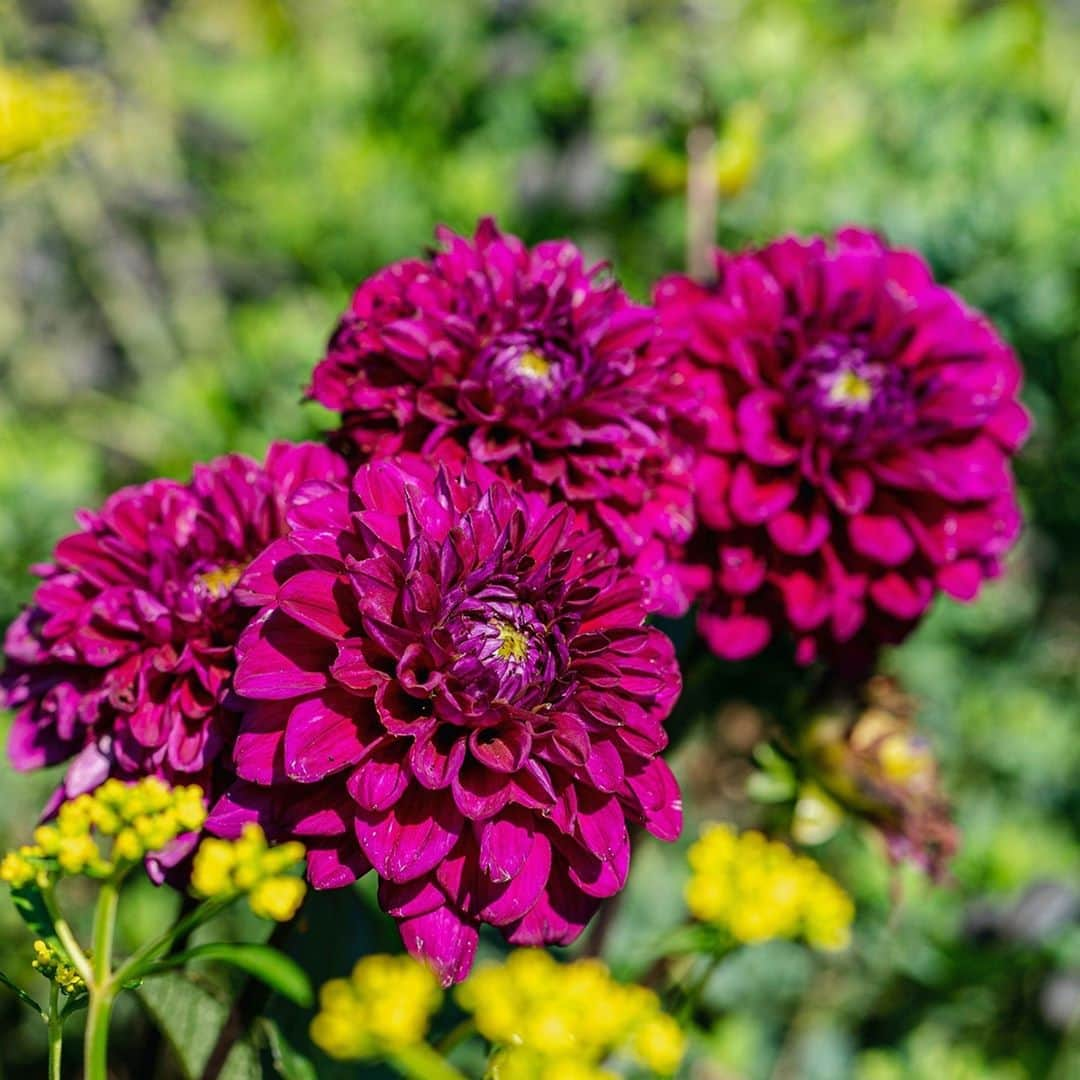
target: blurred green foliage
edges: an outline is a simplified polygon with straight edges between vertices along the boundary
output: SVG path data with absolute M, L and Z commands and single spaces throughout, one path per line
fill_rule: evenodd
M 236 448 L 258 455 L 270 438 L 312 435 L 324 419 L 297 400 L 350 286 L 382 263 L 423 249 L 440 220 L 464 231 L 485 213 L 531 240 L 570 233 L 643 296 L 654 278 L 683 264 L 686 133 L 703 123 L 719 133 L 720 242 L 735 245 L 859 221 L 926 252 L 941 277 L 996 320 L 1024 357 L 1037 432 L 1019 468 L 1031 525 L 1011 576 L 970 609 L 944 605 L 889 662 L 922 698 L 965 838 L 952 881 L 937 889 L 910 873 L 891 877 L 872 841 L 848 829 L 820 850 L 823 862 L 856 893 L 861 912 L 855 951 L 821 968 L 796 947 L 760 946 L 726 961 L 706 990 L 717 1020 L 697 1048 L 699 1076 L 907 1080 L 1007 1079 L 1080 1076 L 1080 928 L 1077 923 L 1080 636 L 1080 20 L 1075 5 L 1018 0 L 465 0 L 439 5 L 421 0 L 0 0 L 0 65 L 80 74 L 97 104 L 92 130 L 65 154 L 0 171 L 0 614 L 6 622 L 33 587 L 25 566 L 45 557 L 79 505 L 97 503 L 111 488 L 162 473 L 184 477 L 193 461 Z M 646 848 L 611 940 L 613 962 L 632 968 L 640 945 L 680 918 L 678 853 Z M 690 812 L 753 816 L 734 785 L 694 764 L 700 741 L 683 751 Z M 5 776 L 0 841 L 22 839 L 49 781 Z M 2 999 L 0 1059 L 13 1076 L 41 1061 L 35 1035 Z M 27 943 L 8 915 L 0 916 L 4 969 L 28 974 Z M 169 902 L 148 890 L 144 918 L 160 918 Z

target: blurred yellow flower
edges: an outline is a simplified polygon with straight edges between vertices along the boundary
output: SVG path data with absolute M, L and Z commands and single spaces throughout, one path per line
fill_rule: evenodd
M 648 988 L 617 983 L 599 960 L 587 959 L 563 965 L 541 950 L 521 949 L 511 954 L 503 965 L 479 968 L 456 992 L 459 1005 L 473 1014 L 478 1031 L 490 1042 L 503 1048 L 492 1061 L 491 1075 L 502 1080 L 545 1080 L 549 1077 L 579 1077 L 594 1080 L 612 1075 L 600 1066 L 613 1053 L 627 1053 L 655 1075 L 668 1075 L 676 1070 L 684 1051 L 684 1038 L 677 1024 L 661 1011 L 658 997 Z
M 442 997 L 437 978 L 426 966 L 408 956 L 375 955 L 363 958 L 355 966 L 349 978 L 330 980 L 320 991 L 320 1011 L 311 1023 L 311 1039 L 331 1057 L 346 1060 L 370 1059 L 406 1049 L 422 1042 L 426 1035 L 430 1018 L 440 1005 Z
M 69 146 L 91 126 L 97 107 L 89 81 L 67 72 L 35 73 L 21 69 L 0 67 L 0 165 L 24 159 L 39 159 L 61 151 Z
M 293 841 L 270 848 L 262 829 L 252 822 L 245 827 L 240 837 L 234 841 L 210 837 L 203 840 L 196 853 L 192 868 L 191 885 L 193 892 L 206 899 L 224 899 L 240 894 L 247 894 L 250 906 L 257 916 L 278 921 L 287 921 L 295 915 L 306 893 L 306 883 L 290 873 L 305 856 L 303 844 Z
M 194 785 L 171 788 L 159 779 L 151 776 L 131 785 L 112 778 L 96 790 L 61 804 L 54 820 L 35 829 L 32 843 L 8 854 L 0 864 L 0 879 L 17 888 L 34 881 L 44 883 L 58 873 L 106 878 L 135 864 L 150 853 L 162 850 L 184 833 L 200 830 L 206 815 L 201 788 Z M 103 842 L 112 838 L 111 848 L 106 852 Z
M 847 946 L 855 908 L 846 893 L 812 860 L 752 830 L 739 835 L 725 825 L 709 825 L 688 852 L 692 875 L 684 893 L 691 913 L 701 921 L 722 928 L 739 942 L 754 943 L 776 938 L 802 939 L 818 949 L 835 950 Z

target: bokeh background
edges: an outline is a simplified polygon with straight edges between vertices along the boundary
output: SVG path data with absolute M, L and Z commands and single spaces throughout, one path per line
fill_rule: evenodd
M 233 449 L 260 455 L 270 438 L 311 436 L 327 422 L 314 406 L 298 406 L 301 388 L 352 285 L 383 263 L 422 250 L 439 221 L 465 231 L 484 213 L 531 241 L 566 234 L 611 263 L 635 295 L 684 262 L 686 133 L 702 125 L 717 134 L 718 241 L 731 246 L 858 221 L 925 252 L 939 276 L 992 316 L 1023 357 L 1036 432 L 1018 467 L 1029 526 L 1007 577 L 968 609 L 944 602 L 888 663 L 920 698 L 964 840 L 944 885 L 889 869 L 876 841 L 852 825 L 814 852 L 857 898 L 856 947 L 824 964 L 792 944 L 745 949 L 723 965 L 705 991 L 711 1018 L 692 1075 L 703 1080 L 764 1077 L 876 1080 L 1011 1080 L 1080 1077 L 1080 938 L 1078 881 L 1080 646 L 1080 5 L 1029 0 L 454 0 L 0 0 L 0 621 L 6 623 L 33 589 L 26 566 L 45 557 L 79 505 L 93 505 L 116 486 L 162 474 L 184 478 L 194 461 Z M 713 815 L 752 824 L 763 812 L 745 793 L 752 751 L 773 718 L 747 681 L 719 674 L 700 734 L 679 752 L 692 822 Z M 681 919 L 682 852 L 645 846 L 608 941 L 611 963 L 631 972 L 642 943 Z M 364 891 L 325 900 L 293 944 L 320 977 L 341 973 L 359 948 L 394 941 Z M 6 1076 L 42 1075 L 40 1025 L 0 995 L 0 1064 Z M 25 839 L 52 779 L 19 777 L 0 773 L 0 845 Z M 174 1075 L 177 1066 L 146 1056 L 147 1020 L 132 1006 L 117 1045 L 123 1076 Z M 15 916 L 0 913 L 0 968 L 29 981 L 29 940 Z M 146 888 L 129 908 L 128 938 L 173 901 Z M 219 1007 L 212 985 L 191 1042 Z M 260 1075 L 236 1059 L 232 1075 Z

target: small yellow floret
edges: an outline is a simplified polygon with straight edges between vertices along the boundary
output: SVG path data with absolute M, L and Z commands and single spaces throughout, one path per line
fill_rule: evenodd
M 695 918 L 723 929 L 741 943 L 753 943 L 778 938 L 801 939 L 820 949 L 838 949 L 847 945 L 855 910 L 849 897 L 813 860 L 796 854 L 781 843 L 768 841 L 762 834 L 751 831 L 738 835 L 725 825 L 708 825 L 687 856 L 693 873 L 684 891 L 687 905 Z
M 408 956 L 380 956 L 363 957 L 355 966 L 349 978 L 329 981 L 320 992 L 320 1011 L 311 1024 L 311 1038 L 330 1056 L 344 1060 L 360 1060 L 374 1058 L 419 1044 L 425 1038 L 430 1018 L 440 1005 L 442 994 L 434 974 L 425 966 Z
M 32 966 L 47 979 L 56 983 L 63 992 L 69 996 L 85 991 L 86 984 L 75 968 L 60 951 L 45 941 L 36 940 L 33 946 L 35 954 Z
M 306 893 L 305 883 L 300 878 L 283 876 L 269 878 L 258 883 L 250 893 L 249 902 L 252 910 L 257 916 L 279 922 L 285 922 L 293 918 L 300 906 Z
M 493 1077 L 608 1076 L 603 1066 L 611 1055 L 626 1054 L 659 1075 L 674 1071 L 682 1057 L 681 1033 L 677 1024 L 662 1012 L 657 996 L 646 988 L 615 982 L 602 962 L 590 958 L 562 966 L 544 951 L 524 949 L 513 952 L 503 965 L 482 967 L 457 989 L 458 1004 L 473 1015 L 478 1030 L 489 1042 L 506 1048 L 492 1062 Z
M 307 892 L 302 879 L 288 875 L 303 859 L 305 852 L 302 844 L 295 842 L 270 847 L 262 830 L 256 823 L 246 825 L 240 838 L 232 841 L 210 837 L 202 841 L 196 853 L 192 870 L 191 885 L 193 892 L 206 899 L 224 899 L 241 894 L 247 894 L 252 909 L 257 916 L 285 922 L 294 916 Z

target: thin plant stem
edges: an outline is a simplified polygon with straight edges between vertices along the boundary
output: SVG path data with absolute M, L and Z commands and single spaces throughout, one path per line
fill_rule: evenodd
M 62 1035 L 63 1021 L 59 1003 L 60 988 L 56 983 L 52 983 L 50 990 L 48 1020 L 48 1074 L 49 1080 L 61 1080 L 62 1044 Z
M 92 946 L 92 982 L 87 984 L 90 998 L 85 1049 L 85 1080 L 108 1080 L 108 1034 L 113 1005 L 117 996 L 118 985 L 112 976 L 111 965 L 119 896 L 118 881 L 110 879 L 103 883 L 95 912 Z
M 441 1055 L 445 1056 L 477 1031 L 475 1022 L 471 1017 L 463 1020 L 453 1028 L 436 1043 L 435 1048 Z
M 50 917 L 56 934 L 73 965 L 89 988 L 93 981 L 93 971 L 89 960 L 79 944 L 66 920 L 60 914 L 53 889 L 49 887 L 42 890 L 42 897 Z
M 443 1059 L 441 1055 L 428 1044 L 422 1043 L 417 1045 L 395 1051 L 389 1057 L 389 1061 L 401 1074 L 414 1080 L 466 1080 L 463 1074 Z
M 197 907 L 174 926 L 163 932 L 156 938 L 140 947 L 116 972 L 115 981 L 121 985 L 137 977 L 144 966 L 156 959 L 159 953 L 168 948 L 174 940 L 192 931 L 225 909 L 237 897 L 233 896 L 225 900 L 213 900 L 207 901 Z

